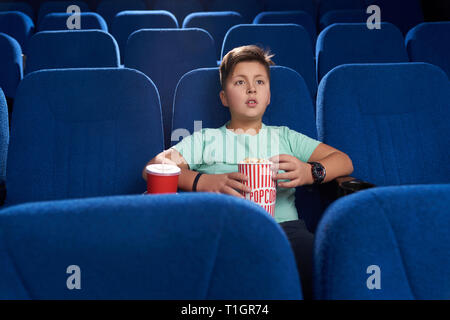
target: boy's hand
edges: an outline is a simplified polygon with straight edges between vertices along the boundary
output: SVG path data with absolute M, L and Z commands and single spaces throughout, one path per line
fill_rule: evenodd
M 199 179 L 197 187 L 197 191 L 222 193 L 231 195 L 236 196 L 241 198 L 245 198 L 242 194 L 237 191 L 251 192 L 251 188 L 244 185 L 241 181 L 246 181 L 249 179 L 244 174 L 237 172 L 222 174 L 203 174 Z
M 287 154 L 277 155 L 268 159 L 273 162 L 277 170 L 283 170 L 286 172 L 275 175 L 274 180 L 291 180 L 284 182 L 279 182 L 278 186 L 282 188 L 291 188 L 307 184 L 311 184 L 314 182 L 311 171 L 311 165 L 302 161 L 295 157 Z

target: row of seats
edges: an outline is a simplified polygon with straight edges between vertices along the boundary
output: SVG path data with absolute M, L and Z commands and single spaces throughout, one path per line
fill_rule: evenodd
M 424 61 L 438 65 L 450 75 L 450 62 L 447 55 L 449 42 L 444 42 L 450 31 L 450 22 L 420 24 L 408 33 L 405 46 L 403 37 L 396 27 L 388 23 L 382 23 L 381 30 L 368 30 L 364 24 L 335 24 L 322 31 L 317 41 L 315 60 L 308 33 L 301 27 L 296 25 L 240 25 L 232 27 L 226 35 L 222 48 L 222 55 L 235 47 L 251 43 L 255 43 L 272 50 L 275 54 L 274 60 L 277 65 L 287 66 L 298 72 L 304 79 L 314 100 L 317 89 L 317 83 L 335 66 L 347 63 L 367 63 L 408 62 L 408 51 L 412 61 Z M 135 32 L 130 36 L 125 48 L 123 62 L 126 67 L 142 71 L 152 79 L 158 88 L 161 100 L 167 147 L 171 131 L 172 103 L 175 87 L 181 76 L 190 70 L 202 67 L 212 67 L 216 65 L 216 55 L 213 38 L 204 30 L 193 28 L 191 29 L 170 29 L 140 30 Z M 81 31 L 54 31 L 40 32 L 34 35 L 29 42 L 25 71 L 23 69 L 20 46 L 11 38 L 5 35 L 1 36 L 3 57 L 0 61 L 5 71 L 0 77 L 0 85 L 8 98 L 14 98 L 16 88 L 22 77 L 22 72 L 26 74 L 40 69 L 74 67 L 120 67 L 120 51 L 113 37 L 104 31 L 93 30 Z
M 278 224 L 260 207 L 248 201 L 225 195 L 200 193 L 185 193 L 176 195 L 132 196 L 120 196 L 33 203 L 14 206 L 2 211 L 0 215 L 0 299 L 145 299 L 192 300 L 196 299 L 257 300 L 299 300 L 303 298 L 293 253 L 286 237 Z M 316 234 L 314 246 L 314 299 L 339 299 L 374 300 L 449 299 L 449 285 L 450 246 L 448 205 L 450 201 L 450 184 L 375 188 L 351 195 L 337 201 L 326 211 Z
M 95 5 L 95 11 L 101 14 L 109 25 L 116 14 L 121 11 L 128 10 L 167 10 L 173 12 L 177 18 L 180 25 L 186 16 L 192 12 L 213 11 L 235 11 L 240 13 L 248 23 L 252 21 L 258 13 L 265 11 L 304 11 L 311 17 L 316 25 L 316 16 L 322 24 L 322 19 L 328 12 L 347 11 L 352 10 L 358 12 L 365 11 L 369 5 L 378 5 L 389 22 L 396 24 L 404 33 L 412 27 L 423 21 L 423 14 L 419 0 L 398 0 L 394 1 L 382 0 L 299 0 L 295 1 L 289 0 L 141 0 L 126 1 L 118 0 L 104 0 Z M 83 1 L 45 1 L 40 5 L 37 16 L 37 23 L 41 21 L 46 14 L 53 12 L 66 12 L 68 6 L 73 4 L 78 5 L 83 12 L 90 11 L 91 7 Z M 24 12 L 34 20 L 35 16 L 33 8 L 29 4 L 22 2 L 8 2 L 0 4 L 0 11 L 9 11 L 14 10 Z
M 1 150 L 7 156 L 6 175 L 7 205 L 36 201 L 111 195 L 142 193 L 146 187 L 140 173 L 146 162 L 164 149 L 162 113 L 157 88 L 149 78 L 137 70 L 125 68 L 42 70 L 29 75 L 20 84 L 15 102 L 8 150 Z M 268 125 L 285 126 L 331 145 L 348 154 L 353 161 L 355 177 L 382 186 L 409 184 L 449 183 L 450 179 L 447 148 L 450 135 L 448 106 L 449 102 L 448 78 L 441 69 L 426 63 L 400 63 L 396 64 L 360 64 L 339 66 L 329 73 L 319 86 L 316 117 L 313 103 L 303 78 L 290 68 L 278 66 L 271 67 L 271 105 L 267 108 L 263 121 Z M 221 105 L 218 95 L 220 88 L 218 67 L 192 70 L 181 78 L 176 89 L 171 120 L 174 133 L 170 140 L 174 144 L 185 134 L 193 133 L 195 121 L 200 121 L 203 128 L 219 127 L 229 120 L 228 110 Z M 316 202 L 306 188 L 298 188 L 297 204 L 300 213 L 313 230 L 318 222 Z M 440 168 L 437 172 L 425 168 Z

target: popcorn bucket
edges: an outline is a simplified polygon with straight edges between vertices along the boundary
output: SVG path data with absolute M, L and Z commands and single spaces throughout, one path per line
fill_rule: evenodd
M 244 161 L 238 163 L 238 171 L 248 177 L 249 180 L 242 182 L 253 190 L 250 193 L 242 192 L 245 198 L 258 204 L 261 206 L 273 217 L 275 212 L 276 192 L 276 182 L 273 178 L 274 169 L 273 168 L 273 163 L 269 161 L 250 162 Z

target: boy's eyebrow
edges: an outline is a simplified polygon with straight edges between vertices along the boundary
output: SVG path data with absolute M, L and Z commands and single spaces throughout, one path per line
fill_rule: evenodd
M 248 76 L 240 74 L 238 75 L 234 75 L 233 78 L 236 77 L 242 77 L 246 78 Z M 264 75 L 262 74 L 258 74 L 254 76 L 256 77 L 260 77 L 260 76 L 264 77 Z

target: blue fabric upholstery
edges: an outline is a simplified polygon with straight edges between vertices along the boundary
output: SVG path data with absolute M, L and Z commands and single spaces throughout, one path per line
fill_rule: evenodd
M 155 83 L 160 94 L 166 147 L 170 146 L 173 99 L 176 86 L 180 78 L 187 72 L 191 70 L 203 67 L 211 67 L 216 66 L 215 50 L 213 39 L 206 31 L 196 28 L 190 29 L 144 29 L 133 33 L 128 40 L 125 55 L 125 66 L 134 69 L 140 70 L 149 76 Z
M 352 63 L 384 63 L 405 62 L 409 61 L 402 34 L 395 26 L 389 23 L 381 23 L 381 29 L 368 29 L 366 23 L 338 23 L 325 28 L 320 34 L 317 40 L 316 50 L 317 75 L 319 83 L 324 75 L 338 65 Z
M 248 25 L 238 25 L 231 28 L 226 35 L 224 41 L 222 49 L 222 57 L 232 49 L 240 46 L 254 44 L 270 50 L 275 55 L 272 59 L 277 65 L 289 67 L 298 72 L 304 79 L 310 91 L 312 97 L 314 97 L 317 89 L 314 60 L 314 53 L 310 35 L 302 26 L 291 24 L 252 24 Z
M 423 13 L 421 6 L 421 0 L 394 0 L 396 1 L 388 0 L 366 0 L 367 5 L 379 5 L 381 12 L 381 20 L 384 21 L 389 22 L 397 26 L 401 32 L 405 35 L 411 28 L 424 21 Z
M 9 131 L 8 112 L 8 108 L 5 96 L 0 86 L 0 183 L 4 183 L 6 174 L 6 165 L 8 149 L 9 139 Z
M 398 63 L 400 64 L 344 65 L 337 67 L 325 76 L 319 86 L 317 101 L 317 124 L 319 140 L 324 142 L 348 154 L 353 161 L 354 171 L 352 176 L 382 186 L 390 185 L 415 184 L 450 183 L 450 168 L 448 147 L 450 143 L 450 114 L 448 110 L 450 103 L 449 81 L 445 73 L 438 67 L 424 63 Z
M 173 129 L 175 130 L 172 144 L 176 144 L 181 138 L 194 132 L 194 121 L 201 121 L 201 128 L 217 128 L 225 124 L 231 118 L 228 109 L 222 106 L 219 95 L 221 89 L 218 68 L 205 68 L 192 71 L 184 75 L 180 80 L 177 87 L 174 100 Z M 271 103 L 266 110 L 262 121 L 267 125 L 287 126 L 312 138 L 317 138 L 314 113 L 314 106 L 303 78 L 290 68 L 278 66 L 271 66 Z M 296 191 L 296 203 L 299 213 L 310 229 L 314 229 L 322 211 L 319 195 L 316 191 L 301 187 Z
M 39 8 L 37 19 L 37 25 L 39 25 L 45 16 L 50 13 L 66 13 L 69 6 L 73 5 L 77 5 L 80 9 L 81 12 L 87 12 L 91 11 L 89 7 L 86 2 L 77 0 L 72 1 L 50 1 L 42 2 Z
M 365 10 L 334 10 L 326 12 L 320 19 L 319 26 L 321 31 L 328 26 L 337 23 L 361 23 L 366 22 L 369 17 Z
M 119 51 L 116 40 L 108 33 L 100 30 L 71 30 L 69 31 L 47 31 L 39 32 L 32 36 L 29 42 L 27 60 L 25 71 L 27 74 L 34 71 L 42 69 L 73 68 L 82 68 L 119 67 Z
M 307 12 L 303 11 L 266 11 L 258 14 L 255 18 L 253 22 L 255 24 L 293 24 L 297 24 L 303 26 L 307 30 L 311 37 L 313 49 L 315 47 L 316 37 L 316 29 L 315 22 L 311 16 Z
M 221 59 L 221 52 L 223 40 L 228 30 L 235 25 L 244 23 L 244 19 L 238 12 L 226 11 L 219 12 L 199 12 L 190 14 L 184 19 L 182 27 L 185 28 L 198 28 L 206 30 L 210 34 L 214 40 L 216 49 L 216 59 L 219 60 Z
M 248 0 L 244 1 L 240 0 L 212 0 L 208 2 L 207 9 L 210 11 L 234 11 L 240 13 L 244 19 L 245 23 L 251 23 L 257 14 L 264 11 L 264 2 L 259 0 Z
M 141 29 L 158 28 L 178 28 L 178 24 L 174 15 L 168 11 L 158 10 L 147 10 L 143 11 L 123 11 L 117 14 L 112 25 L 111 33 L 118 43 L 122 62 L 123 62 L 126 45 L 128 38 L 133 32 Z
M 450 79 L 450 21 L 445 22 L 433 22 L 423 23 L 410 30 L 406 36 L 405 42 L 409 56 L 411 61 L 422 62 L 427 62 L 438 66 L 444 70 Z
M 47 31 L 68 30 L 67 25 L 67 20 L 73 14 L 67 13 L 48 13 L 42 20 L 38 28 L 39 31 Z M 80 26 L 82 30 L 90 29 L 101 30 L 107 32 L 108 28 L 106 23 L 104 19 L 98 14 L 93 12 L 80 12 Z
M 13 98 L 15 97 L 17 87 L 22 78 L 23 74 L 23 65 L 22 52 L 21 48 L 19 44 L 15 39 L 8 35 L 0 32 L 0 71 L 0 88 L 2 88 L 4 93 L 6 97 Z
M 173 0 L 169 1 L 163 0 L 155 0 L 154 4 L 153 9 L 160 10 L 166 10 L 172 13 L 176 18 L 179 26 L 181 26 L 186 16 L 194 12 L 200 12 L 204 11 L 203 5 L 200 0 Z
M 12 117 L 13 123 L 8 156 L 7 179 L 8 196 L 6 204 L 14 204 L 23 202 L 84 197 L 140 193 L 147 189 L 141 175 L 142 168 L 148 160 L 163 149 L 163 138 L 159 98 L 155 85 L 141 72 L 124 68 L 106 68 L 104 69 L 70 69 L 37 71 L 26 76 L 19 85 Z
M 35 16 L 34 11 L 32 7 L 29 3 L 25 2 L 15 2 L 10 1 L 12 2 L 0 2 L 0 11 L 19 11 L 27 15 L 34 21 Z
M 306 12 L 315 22 L 317 14 L 317 5 L 316 0 L 303 0 L 299 1 L 285 0 L 265 0 L 265 11 L 298 11 L 298 10 Z
M 320 223 L 316 234 L 314 259 L 315 263 L 315 291 L 317 299 L 381 299 L 385 300 L 398 299 L 450 299 L 450 254 L 450 217 L 448 209 L 450 201 L 450 185 L 428 185 L 385 187 L 362 191 L 338 200 L 329 207 Z M 379 266 L 380 289 L 369 289 L 368 285 L 376 282 L 368 277 L 376 277 L 376 271 L 367 271 L 368 266 Z
M 337 10 L 365 10 L 367 6 L 365 2 L 365 0 L 338 0 L 340 1 L 332 0 L 319 0 L 318 16 L 320 22 L 320 18 L 325 14 L 330 11 Z
M 248 201 L 225 195 L 183 193 L 185 194 L 122 196 L 25 204 L 8 208 L 0 213 L 0 299 L 140 299 L 195 300 L 199 299 L 252 300 L 295 300 L 302 299 L 295 259 L 288 241 L 279 225 L 260 207 Z M 79 265 L 81 290 L 69 290 L 66 285 L 71 273 L 65 273 L 70 265 Z
M 111 30 L 114 19 L 117 14 L 122 11 L 135 10 L 147 10 L 146 4 L 141 0 L 128 0 L 124 1 L 120 0 L 101 0 L 97 7 L 96 12 L 100 14 L 105 20 L 108 26 L 109 30 Z
M 27 15 L 21 12 L 17 11 L 7 11 L 3 12 L 0 12 L 0 32 L 5 33 L 9 35 L 15 39 L 20 45 L 24 52 L 26 47 L 27 42 L 33 33 L 34 31 L 34 24 L 31 18 Z

